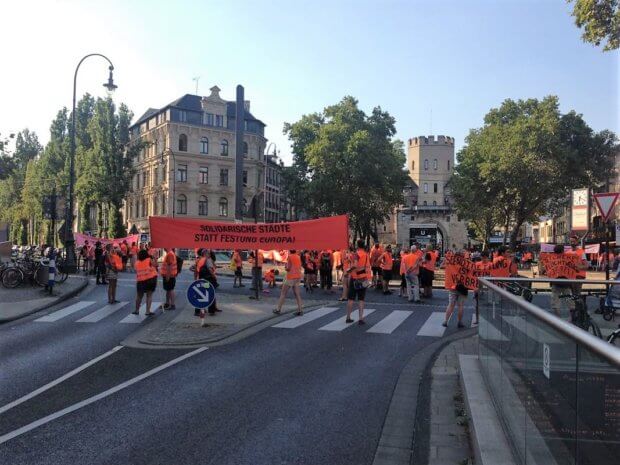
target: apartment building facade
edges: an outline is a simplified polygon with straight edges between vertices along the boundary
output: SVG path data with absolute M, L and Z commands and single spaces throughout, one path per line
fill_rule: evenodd
M 186 218 L 202 218 L 215 221 L 235 221 L 235 191 L 236 181 L 235 102 L 224 100 L 220 95 L 220 87 L 213 86 L 210 95 L 204 97 L 187 94 L 160 109 L 150 108 L 130 127 L 130 140 L 142 139 L 150 144 L 136 157 L 133 164 L 135 172 L 131 190 L 126 199 L 123 212 L 127 230 L 149 232 L 148 216 L 164 216 Z M 254 197 L 260 203 L 258 220 L 263 221 L 264 184 L 266 164 L 263 154 L 266 144 L 264 133 L 265 124 L 250 113 L 250 102 L 246 100 L 243 147 L 243 171 L 242 175 L 244 218 L 251 222 L 254 218 L 251 207 Z

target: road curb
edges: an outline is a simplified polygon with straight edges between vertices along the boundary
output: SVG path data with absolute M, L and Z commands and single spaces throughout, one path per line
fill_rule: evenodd
M 157 346 L 169 348 L 184 348 L 198 346 L 203 346 L 209 344 L 220 343 L 241 333 L 252 328 L 265 323 L 271 320 L 294 314 L 297 310 L 292 308 L 292 310 L 276 314 L 269 315 L 265 318 L 250 323 L 232 332 L 222 336 L 218 336 L 209 338 L 201 339 L 187 343 L 169 342 L 159 342 L 147 339 L 138 339 L 137 343 L 152 346 Z M 322 307 L 325 303 L 315 304 L 304 307 L 304 311 Z
M 53 301 L 30 310 L 22 314 L 18 315 L 8 318 L 0 318 L 0 324 L 2 324 L 17 320 L 30 315 L 37 312 L 53 306 L 63 302 L 73 297 L 78 294 L 88 286 L 89 282 L 88 277 L 77 276 L 73 276 L 74 278 L 78 278 L 83 281 L 77 288 L 65 294 L 59 295 L 57 299 Z
M 471 328 L 456 333 L 429 344 L 413 356 L 402 371 L 395 386 L 387 413 L 382 428 L 377 449 L 374 456 L 373 465 L 411 465 L 413 459 L 420 459 L 420 449 L 424 444 L 419 435 L 430 432 L 427 424 L 426 429 L 420 428 L 421 420 L 420 410 L 428 410 L 429 406 L 423 406 L 424 396 L 420 396 L 421 391 L 430 393 L 430 385 L 424 385 L 430 376 L 430 372 L 434 362 L 438 355 L 444 347 L 453 342 L 460 339 L 474 336 L 477 332 L 477 328 Z M 429 460 L 415 460 L 415 463 L 427 463 Z

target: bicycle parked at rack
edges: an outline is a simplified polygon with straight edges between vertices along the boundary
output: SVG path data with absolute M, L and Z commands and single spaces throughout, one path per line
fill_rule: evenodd
M 568 298 L 574 301 L 575 308 L 571 310 L 571 322 L 582 329 L 589 332 L 595 336 L 608 342 L 614 345 L 620 345 L 620 328 L 615 330 L 606 338 L 603 337 L 599 327 L 592 319 L 587 309 L 586 296 L 578 295 L 568 294 L 560 297 L 561 299 Z

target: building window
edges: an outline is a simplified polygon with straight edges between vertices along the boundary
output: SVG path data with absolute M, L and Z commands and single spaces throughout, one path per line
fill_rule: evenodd
M 425 159 L 424 162 L 424 170 L 428 170 L 429 166 L 429 162 L 428 159 Z
M 209 126 L 213 126 L 213 119 L 214 115 L 211 113 L 205 113 L 203 117 L 204 124 Z
M 132 201 L 129 201 L 128 203 L 127 214 L 128 218 L 133 218 L 133 205 Z
M 204 154 L 208 154 L 209 152 L 209 141 L 207 137 L 202 137 L 200 142 L 201 144 L 201 153 Z
M 220 186 L 228 186 L 228 169 L 220 169 Z
M 437 206 L 437 202 L 435 201 L 433 201 L 433 206 Z
M 424 193 L 428 193 L 428 184 L 426 183 L 424 183 L 423 187 L 423 191 Z
M 387 230 L 386 226 L 384 224 L 383 228 L 383 232 L 386 232 Z
M 176 211 L 177 214 L 187 214 L 187 198 L 184 194 L 180 194 L 177 198 L 177 202 Z
M 185 153 L 188 149 L 187 135 L 183 134 L 182 133 L 179 137 L 178 148 L 179 151 L 184 151 Z
M 178 165 L 177 168 L 177 182 L 187 182 L 187 175 L 188 171 L 187 169 L 187 165 Z
M 245 169 L 242 174 L 243 184 L 244 187 L 247 187 L 248 183 L 248 173 Z
M 142 172 L 143 182 L 142 184 L 145 189 L 148 185 L 148 179 L 147 172 L 146 170 Z
M 143 217 L 147 217 L 148 216 L 147 205 L 146 198 L 143 198 L 142 201 L 142 215 Z
M 229 152 L 229 150 L 228 152 L 229 146 L 228 141 L 224 139 L 224 140 L 221 141 L 221 155 L 226 156 L 228 156 Z
M 207 216 L 208 214 L 208 200 L 206 196 L 201 196 L 199 200 L 198 211 L 199 209 L 199 215 L 202 216 Z
M 223 115 L 215 115 L 215 126 L 219 127 L 223 127 L 224 126 L 224 122 L 223 124 L 224 119 Z
M 438 169 L 438 160 L 436 159 L 434 159 L 433 164 L 433 169 L 436 170 Z
M 187 120 L 187 115 L 186 111 L 182 110 L 179 110 L 179 121 L 182 122 L 186 122 Z
M 412 161 L 411 164 L 411 170 L 414 171 L 415 169 L 415 161 Z
M 447 163 L 447 169 L 450 170 L 450 160 L 448 160 Z
M 161 197 L 161 214 L 164 215 L 167 213 L 166 204 L 166 194 L 162 194 Z
M 424 201 L 423 204 L 425 206 L 427 206 L 427 201 Z
M 219 202 L 219 216 L 223 217 L 227 217 L 228 215 L 228 201 L 226 198 L 222 197 Z
M 434 193 L 438 193 L 438 184 L 436 183 L 434 183 L 433 188 Z
M 158 211 L 158 200 L 156 196 L 154 196 L 153 199 L 153 206 L 152 211 L 154 215 L 156 215 Z
M 450 220 L 450 216 L 447 216 L 446 218 L 446 222 L 448 222 L 449 224 Z
M 208 167 L 200 167 L 199 172 L 199 183 L 202 184 L 208 184 Z
M 243 154 L 244 158 L 247 158 L 248 156 L 248 146 L 247 142 L 243 142 Z

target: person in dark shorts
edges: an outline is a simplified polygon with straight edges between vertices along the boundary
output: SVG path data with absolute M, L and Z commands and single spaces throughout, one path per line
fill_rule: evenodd
M 175 295 L 174 291 L 176 283 L 176 277 L 178 273 L 177 257 L 173 248 L 168 248 L 163 250 L 165 250 L 165 254 L 161 269 L 163 288 L 166 292 L 166 302 L 163 307 L 165 310 L 172 310 L 176 309 L 175 304 Z
M 357 297 L 359 312 L 358 324 L 362 325 L 365 324 L 364 317 L 364 305 L 366 290 L 366 281 L 370 279 L 366 269 L 370 267 L 369 255 L 364 249 L 364 240 L 358 240 L 357 245 L 357 252 L 353 255 L 350 280 L 348 292 L 347 313 L 346 323 L 353 323 L 351 316 L 354 302 Z
M 153 292 L 155 291 L 157 284 L 157 270 L 156 265 L 146 250 L 140 250 L 138 254 L 136 265 L 136 273 L 137 289 L 136 304 L 135 311 L 131 313 L 138 316 L 143 296 L 146 294 L 146 315 L 151 316 L 154 314 L 151 310 Z

